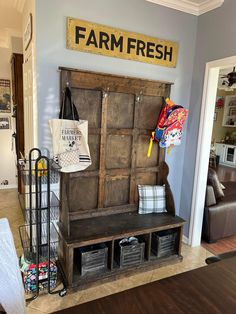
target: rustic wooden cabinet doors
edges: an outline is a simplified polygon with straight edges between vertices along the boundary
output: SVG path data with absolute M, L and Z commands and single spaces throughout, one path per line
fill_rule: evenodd
M 156 184 L 159 180 L 159 164 L 164 158 L 164 153 L 154 143 L 151 157 L 147 159 L 147 153 L 151 131 L 155 129 L 157 121 L 163 102 L 163 98 L 169 96 L 170 84 L 160 82 L 89 72 L 61 68 L 61 90 L 68 82 L 71 88 L 73 98 L 81 119 L 88 120 L 89 130 L 89 143 L 91 154 L 92 164 L 86 171 L 70 174 L 63 174 L 61 180 L 61 195 L 62 203 L 61 220 L 69 235 L 69 221 L 94 216 L 137 210 L 138 197 L 137 190 L 137 184 Z

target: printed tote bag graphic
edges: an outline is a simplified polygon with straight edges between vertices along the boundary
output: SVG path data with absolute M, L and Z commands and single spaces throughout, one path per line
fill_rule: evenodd
M 54 156 L 57 156 L 59 165 L 61 167 L 60 171 L 65 172 L 73 172 L 80 171 L 85 169 L 91 165 L 91 161 L 89 148 L 87 143 L 88 135 L 88 121 L 84 120 L 77 121 L 75 120 L 53 119 L 49 121 L 49 122 L 52 135 L 53 139 L 53 150 Z
M 61 173 L 62 172 L 73 172 L 80 171 L 85 169 L 91 165 L 91 160 L 89 148 L 88 143 L 88 120 L 76 120 L 80 118 L 79 117 L 75 107 L 71 99 L 71 92 L 67 86 L 64 93 L 64 97 L 60 114 L 61 119 L 55 119 L 49 120 L 49 124 L 52 136 L 53 144 L 53 155 L 57 158 Z

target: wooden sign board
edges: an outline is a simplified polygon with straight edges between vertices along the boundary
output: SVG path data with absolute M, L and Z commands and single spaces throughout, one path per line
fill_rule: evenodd
M 67 48 L 76 50 L 108 56 L 154 64 L 169 67 L 176 67 L 178 52 L 178 43 L 160 39 L 126 31 L 98 24 L 93 23 L 78 19 L 71 18 L 67 18 Z

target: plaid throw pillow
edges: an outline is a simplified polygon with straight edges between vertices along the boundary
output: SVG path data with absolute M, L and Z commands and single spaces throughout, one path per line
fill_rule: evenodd
M 165 188 L 164 186 L 160 186 L 142 185 L 138 185 L 139 199 L 139 214 L 158 213 L 165 212 L 166 210 Z

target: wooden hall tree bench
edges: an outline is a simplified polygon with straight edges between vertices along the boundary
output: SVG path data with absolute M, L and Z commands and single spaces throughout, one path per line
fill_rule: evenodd
M 59 228 L 60 240 L 60 250 L 59 255 L 70 287 L 83 286 L 99 280 L 105 280 L 150 267 L 160 266 L 182 260 L 181 249 L 182 231 L 184 220 L 176 216 L 173 198 L 167 178 L 168 172 L 168 167 L 164 161 L 165 151 L 154 144 L 151 158 L 146 157 L 151 132 L 155 129 L 156 123 L 165 98 L 170 94 L 170 83 L 131 78 L 64 68 L 60 68 L 61 72 L 61 91 L 68 83 L 71 89 L 73 98 L 81 119 L 88 120 L 89 145 L 92 159 L 92 165 L 84 171 L 73 173 L 61 173 L 60 188 L 61 199 Z M 138 184 L 165 184 L 166 194 L 167 213 L 139 215 L 137 211 L 138 207 Z M 145 244 L 144 262 L 135 267 L 119 268 L 115 261 L 114 252 L 117 241 L 129 236 L 142 237 Z M 108 263 L 106 271 L 98 272 L 82 276 L 78 268 L 78 251 L 85 246 L 103 243 L 108 247 Z M 176 236 L 174 254 L 168 257 L 158 258 L 152 254 L 151 245 L 153 234 L 165 230 L 175 230 Z
M 64 267 L 69 287 L 84 286 L 98 280 L 103 280 L 133 273 L 142 270 L 146 270 L 154 266 L 158 267 L 182 261 L 181 248 L 183 219 L 179 217 L 171 215 L 167 213 L 163 214 L 154 214 L 140 215 L 136 213 L 123 213 L 79 220 L 72 222 L 72 233 L 70 238 L 61 233 L 61 243 L 64 248 L 64 254 L 60 257 L 64 263 Z M 116 240 L 120 240 L 125 237 L 142 235 L 145 241 L 145 258 L 144 262 L 136 266 L 131 266 L 124 268 L 119 268 L 114 259 L 114 249 Z M 105 243 L 108 247 L 108 266 L 105 272 L 98 272 L 90 274 L 86 276 L 81 276 L 79 266 L 79 262 L 74 258 L 77 256 L 76 252 L 79 248 L 98 243 Z M 171 229 L 177 230 L 177 240 L 175 246 L 175 253 L 169 257 L 157 258 L 151 251 L 151 241 L 152 233 L 163 230 L 169 230 Z

